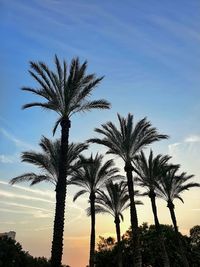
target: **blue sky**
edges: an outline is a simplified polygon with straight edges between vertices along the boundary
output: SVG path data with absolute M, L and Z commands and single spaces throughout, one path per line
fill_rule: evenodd
M 193 0 L 160 1 L 156 0 L 142 1 L 137 0 L 115 1 L 72 1 L 46 0 L 40 1 L 0 0 L 0 19 L 1 44 L 0 85 L 0 180 L 6 182 L 12 177 L 33 168 L 26 164 L 19 164 L 19 158 L 20 152 L 29 149 L 36 148 L 42 134 L 52 138 L 51 131 L 56 117 L 53 113 L 41 111 L 40 109 L 20 110 L 23 104 L 36 100 L 36 96 L 20 91 L 21 86 L 37 86 L 28 75 L 28 60 L 41 60 L 53 67 L 53 58 L 55 54 L 69 62 L 73 56 L 79 56 L 82 61 L 88 59 L 88 72 L 95 72 L 98 76 L 105 75 L 101 85 L 94 91 L 93 98 L 106 98 L 112 103 L 112 109 L 108 111 L 97 111 L 87 114 L 81 114 L 73 117 L 70 135 L 70 141 L 83 141 L 94 135 L 93 128 L 108 120 L 116 121 L 116 112 L 124 116 L 129 112 L 134 114 L 136 121 L 146 116 L 161 132 L 170 135 L 170 139 L 153 145 L 156 153 L 170 153 L 176 162 L 181 163 L 183 169 L 195 174 L 197 181 L 199 176 L 200 123 L 200 77 L 199 73 L 200 65 L 200 2 Z M 5 211 L 5 221 L 12 216 Z M 95 151 L 103 149 L 97 147 L 92 147 Z M 40 187 L 50 190 L 46 184 Z M 7 186 L 2 184 L 5 191 Z

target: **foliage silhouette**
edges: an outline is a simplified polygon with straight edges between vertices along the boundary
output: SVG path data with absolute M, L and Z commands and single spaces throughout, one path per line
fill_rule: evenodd
M 144 192 L 143 195 L 146 195 L 150 198 L 151 202 L 152 210 L 154 218 L 155 228 L 157 232 L 158 243 L 159 242 L 160 243 L 160 247 L 162 255 L 163 262 L 163 266 L 168 267 L 170 266 L 169 260 L 163 236 L 160 227 L 156 203 L 156 197 L 155 188 L 156 184 L 165 172 L 170 168 L 168 164 L 168 162 L 171 157 L 167 156 L 157 155 L 155 158 L 153 155 L 153 151 L 151 150 L 148 158 L 147 159 L 143 151 L 135 157 L 133 164 L 134 171 L 136 172 L 137 176 L 135 179 L 136 183 L 143 188 L 146 188 L 145 194 Z
M 130 211 L 131 225 L 133 233 L 133 241 L 134 253 L 133 257 L 134 263 L 134 267 L 141 267 L 141 252 L 139 236 L 138 221 L 136 207 L 134 197 L 134 185 L 132 173 L 133 171 L 132 161 L 133 161 L 136 154 L 140 152 L 143 148 L 152 143 L 169 137 L 167 135 L 159 134 L 156 128 L 152 127 L 151 123 L 144 118 L 138 122 L 134 125 L 133 122 L 133 116 L 129 113 L 126 119 L 118 114 L 119 129 L 111 122 L 107 122 L 106 124 L 102 124 L 100 128 L 96 128 L 95 131 L 104 137 L 100 138 L 94 138 L 87 140 L 90 142 L 100 144 L 106 146 L 108 149 L 107 153 L 117 155 L 123 160 L 125 165 L 124 169 L 126 173 L 129 194 L 130 202 Z
M 179 170 L 180 166 L 171 166 L 171 167 L 161 178 L 156 184 L 156 192 L 157 196 L 163 199 L 167 202 L 167 206 L 169 209 L 172 221 L 178 242 L 180 250 L 182 256 L 183 266 L 185 267 L 189 267 L 188 260 L 185 255 L 183 247 L 178 230 L 177 222 L 175 214 L 175 207 L 174 202 L 173 204 L 174 199 L 178 199 L 182 201 L 183 203 L 183 200 L 181 196 L 180 197 L 181 193 L 194 187 L 199 187 L 200 185 L 199 183 L 189 182 L 194 176 L 195 175 L 189 175 L 185 172 L 178 174 L 177 173 Z
M 32 77 L 38 84 L 40 88 L 23 87 L 22 90 L 33 93 L 43 98 L 46 102 L 35 102 L 23 105 L 23 109 L 37 106 L 49 110 L 55 111 L 59 116 L 54 126 L 53 133 L 54 134 L 59 124 L 61 127 L 61 148 L 58 172 L 58 180 L 56 186 L 56 205 L 54 225 L 52 247 L 51 253 L 52 267 L 59 267 L 61 263 L 63 248 L 64 214 L 65 210 L 66 186 L 67 186 L 67 169 L 65 164 L 67 157 L 68 150 L 69 130 L 71 126 L 71 122 L 70 119 L 73 114 L 80 112 L 85 112 L 94 109 L 106 109 L 110 108 L 110 103 L 103 99 L 90 101 L 89 98 L 93 90 L 101 81 L 104 77 L 96 78 L 96 74 L 86 74 L 87 66 L 87 61 L 80 65 L 79 58 L 72 59 L 71 63 L 68 67 L 65 59 L 62 63 L 55 55 L 55 70 L 51 70 L 44 62 L 30 62 L 30 68 L 29 72 Z
M 52 141 L 45 137 L 41 138 L 40 146 L 43 152 L 27 151 L 22 153 L 21 157 L 23 162 L 30 163 L 38 167 L 42 171 L 38 174 L 34 173 L 26 173 L 11 179 L 10 184 L 14 184 L 22 182 L 29 182 L 31 186 L 39 183 L 44 181 L 53 183 L 57 188 L 59 170 L 58 168 L 60 156 L 61 142 L 58 140 Z M 88 148 L 87 144 L 80 143 L 74 144 L 76 143 L 70 143 L 68 147 L 68 152 L 66 161 L 65 165 L 67 169 L 67 174 L 73 173 L 73 168 L 78 167 L 76 164 L 79 154 Z
M 0 267 L 50 267 L 51 265 L 50 260 L 49 260 L 44 257 L 34 257 L 32 256 L 27 252 L 23 250 L 21 244 L 14 240 L 10 238 L 4 237 L 0 237 Z M 67 265 L 62 265 L 62 267 L 67 267 Z
M 90 206 L 87 212 L 91 217 L 91 225 L 90 248 L 90 253 L 89 266 L 94 267 L 95 261 L 94 254 L 95 256 L 95 210 L 96 196 L 98 192 L 102 187 L 106 181 L 110 179 L 114 179 L 120 177 L 116 174 L 118 173 L 118 169 L 114 167 L 114 163 L 113 160 L 108 160 L 103 163 L 103 156 L 98 154 L 94 158 L 92 154 L 89 158 L 82 156 L 80 156 L 79 163 L 81 167 L 77 171 L 73 173 L 72 177 L 70 179 L 69 184 L 76 185 L 83 188 L 83 189 L 77 192 L 74 197 L 74 201 L 79 197 L 84 194 L 89 193 L 89 202 Z
M 97 197 L 96 201 L 97 205 L 95 207 L 96 213 L 107 213 L 113 216 L 116 229 L 116 233 L 118 245 L 118 267 L 122 267 L 122 254 L 120 246 L 121 237 L 120 224 L 120 218 L 123 222 L 123 216 L 122 212 L 127 208 L 130 206 L 129 199 L 127 184 L 123 181 L 122 181 L 118 183 L 114 183 L 110 181 L 106 183 L 106 191 L 104 190 L 100 190 Z M 136 204 L 143 204 L 139 201 L 135 201 Z
M 141 237 L 141 241 L 142 249 L 141 248 L 143 267 L 148 266 L 163 267 L 163 263 L 162 256 L 160 252 L 160 244 L 157 240 L 157 235 L 156 230 L 154 225 L 147 226 L 149 225 L 146 223 L 139 227 Z M 182 257 L 178 248 L 179 245 L 174 231 L 172 226 L 166 225 L 160 225 L 163 233 L 164 238 L 166 241 L 166 245 L 169 257 L 171 267 L 183 267 Z M 96 258 L 97 260 L 96 267 L 108 267 L 117 266 L 117 245 L 106 248 L 106 246 L 102 248 L 97 245 L 100 249 L 96 253 Z M 200 264 L 200 250 L 194 250 L 194 246 L 193 246 L 191 241 L 191 237 L 184 236 L 180 234 L 180 237 L 184 247 L 184 251 L 189 260 L 189 266 L 194 267 L 198 267 Z M 132 266 L 132 253 L 133 253 L 131 245 L 132 234 L 131 227 L 124 235 L 121 243 L 123 254 L 123 267 L 128 267 Z M 103 239 L 106 240 L 106 238 Z
M 10 183 L 13 184 L 23 182 L 30 182 L 31 187 L 32 186 L 43 181 L 52 183 L 56 187 L 58 180 L 58 174 L 59 170 L 58 169 L 60 154 L 60 148 L 61 144 L 59 139 L 53 141 L 45 137 L 42 137 L 39 145 L 42 151 L 43 152 L 34 151 L 30 151 L 22 152 L 21 158 L 22 162 L 30 163 L 36 166 L 41 170 L 41 174 L 31 173 L 26 173 L 11 179 Z M 68 148 L 68 152 L 66 165 L 67 169 L 67 175 L 70 175 L 74 169 L 78 167 L 77 163 L 78 157 L 84 150 L 88 148 L 88 145 L 83 143 L 70 143 Z

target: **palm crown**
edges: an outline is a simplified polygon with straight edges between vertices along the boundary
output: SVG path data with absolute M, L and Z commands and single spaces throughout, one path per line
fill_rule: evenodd
M 79 163 L 82 168 L 78 169 L 77 172 L 73 174 L 69 182 L 71 184 L 77 185 L 84 188 L 84 189 L 80 191 L 75 194 L 74 198 L 74 202 L 80 195 L 82 195 L 86 193 L 94 194 L 98 192 L 98 191 L 107 180 L 120 177 L 116 175 L 118 172 L 118 168 L 114 167 L 114 163 L 113 160 L 109 160 L 104 163 L 103 162 L 103 156 L 98 154 L 94 157 L 91 154 L 91 157 L 87 158 L 81 155 Z
M 41 138 L 40 146 L 43 152 L 39 152 L 31 151 L 23 152 L 21 156 L 23 162 L 30 163 L 38 167 L 42 170 L 41 174 L 30 173 L 26 173 L 16 177 L 11 180 L 10 183 L 13 184 L 26 181 L 33 185 L 40 182 L 45 181 L 51 182 L 56 185 L 58 176 L 58 164 L 60 156 L 60 140 L 52 141 L 45 137 Z M 72 142 L 69 146 L 66 165 L 67 169 L 67 174 L 71 173 L 74 167 L 74 165 L 80 153 L 88 147 L 86 144 L 78 143 L 76 144 Z
M 114 218 L 119 216 L 123 221 L 123 216 L 122 212 L 127 208 L 130 206 L 129 199 L 127 184 L 126 183 L 122 181 L 118 183 L 114 183 L 110 181 L 106 183 L 106 193 L 104 190 L 100 190 L 97 197 L 96 201 L 97 205 L 95 207 L 96 212 L 99 213 L 108 213 L 114 217 Z M 136 200 L 136 204 L 141 204 L 141 202 Z
M 137 176 L 135 179 L 138 185 L 147 187 L 148 192 L 155 189 L 155 184 L 170 167 L 170 166 L 171 165 L 167 164 L 171 157 L 167 155 L 164 155 L 164 156 L 160 154 L 155 157 L 153 157 L 153 152 L 151 149 L 148 159 L 146 157 L 143 151 L 139 154 L 134 157 L 133 166 L 134 171 L 136 172 Z
M 153 142 L 161 139 L 168 138 L 168 135 L 158 134 L 157 129 L 151 126 L 151 124 L 145 117 L 134 125 L 133 122 L 133 116 L 129 113 L 126 119 L 118 114 L 119 126 L 119 130 L 112 122 L 108 122 L 105 124 L 101 124 L 102 128 L 95 128 L 96 132 L 101 134 L 104 136 L 102 139 L 98 138 L 93 138 L 88 140 L 89 142 L 101 144 L 109 148 L 108 149 L 107 153 L 116 154 L 122 158 L 126 162 L 131 162 L 133 159 L 136 153 L 147 145 Z
M 167 201 L 172 201 L 177 198 L 183 202 L 184 202 L 180 195 L 185 191 L 188 190 L 193 187 L 199 187 L 200 185 L 199 183 L 191 182 L 189 182 L 192 177 L 193 179 L 194 175 L 189 175 L 185 172 L 178 174 L 177 173 L 179 169 L 179 166 L 175 167 L 173 167 L 169 170 L 167 171 L 165 175 L 161 177 L 161 179 L 156 184 L 156 191 L 157 195 Z
M 23 105 L 23 108 L 27 108 L 35 106 L 39 106 L 43 108 L 53 110 L 57 112 L 59 116 L 54 128 L 54 133 L 57 127 L 63 118 L 69 118 L 75 113 L 82 111 L 88 111 L 95 108 L 106 109 L 110 107 L 110 103 L 104 99 L 89 101 L 89 97 L 92 91 L 101 81 L 103 77 L 98 78 L 93 74 L 86 75 L 87 61 L 82 64 L 79 63 L 79 58 L 75 58 L 71 60 L 71 64 L 68 68 L 66 61 L 60 62 L 57 56 L 55 56 L 55 61 L 56 71 L 50 70 L 46 64 L 42 62 L 30 62 L 30 68 L 29 72 L 34 79 L 39 83 L 40 87 L 37 89 L 28 87 L 24 87 L 21 89 L 33 93 L 46 99 L 46 102 L 35 102 Z

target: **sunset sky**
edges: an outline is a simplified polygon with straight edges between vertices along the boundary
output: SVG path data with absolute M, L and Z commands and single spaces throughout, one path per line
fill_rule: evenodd
M 0 186 L 0 232 L 16 230 L 16 240 L 22 244 L 24 250 L 29 251 L 31 255 L 50 257 L 55 196 L 53 186 L 45 183 L 31 188 L 28 184 L 8 185 L 10 179 L 27 171 L 38 171 L 33 166 L 20 162 L 20 152 L 37 148 L 42 135 L 52 138 L 52 129 L 57 115 L 35 108 L 23 111 L 20 106 L 38 99 L 37 97 L 19 90 L 23 86 L 37 86 L 28 74 L 29 60 L 42 60 L 53 68 L 53 59 L 55 54 L 69 62 L 75 56 L 79 56 L 81 61 L 88 59 L 88 72 L 94 72 L 99 76 L 106 75 L 101 84 L 94 92 L 92 99 L 104 98 L 112 102 L 112 109 L 107 111 L 96 111 L 85 114 L 79 114 L 72 118 L 72 126 L 70 130 L 70 141 L 79 142 L 95 136 L 93 129 L 108 120 L 117 122 L 117 112 L 124 116 L 131 111 L 136 121 L 146 116 L 160 132 L 169 135 L 170 139 L 153 144 L 151 148 L 157 153 L 168 154 L 173 157 L 173 162 L 181 164 L 181 170 L 195 175 L 194 181 L 200 181 L 200 74 L 200 0 L 171 0 L 167 1 L 151 0 L 102 1 L 92 0 L 59 0 L 28 1 L 22 0 L 0 0 L 0 21 L 1 45 L 0 54 L 1 58 L 0 71 Z M 78 189 L 70 186 L 67 191 L 63 262 L 73 267 L 85 267 L 88 262 L 90 225 L 90 218 L 86 217 L 85 209 L 88 205 L 86 196 L 73 203 L 72 199 L 74 194 Z M 177 218 L 180 231 L 184 234 L 188 234 L 191 227 L 200 222 L 200 194 L 197 188 L 183 194 L 184 204 L 175 201 Z M 97 215 L 96 236 L 115 236 L 115 229 L 112 216 Z M 143 199 L 144 205 L 138 208 L 139 223 L 147 222 L 151 224 L 153 220 L 149 199 Z M 159 219 L 161 223 L 171 224 L 169 213 L 164 201 L 158 200 Z M 97 152 L 105 153 L 106 149 L 92 144 L 86 155 Z M 123 234 L 130 226 L 128 210 L 124 215 L 125 219 L 121 226 Z M 123 163 L 117 159 L 116 163 L 123 174 Z M 55 138 L 60 136 L 59 128 Z

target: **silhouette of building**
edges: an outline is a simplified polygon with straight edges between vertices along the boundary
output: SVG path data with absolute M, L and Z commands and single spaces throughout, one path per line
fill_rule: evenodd
M 15 240 L 16 232 L 14 231 L 8 231 L 10 232 L 0 233 L 0 238 L 3 237 L 7 237 Z

